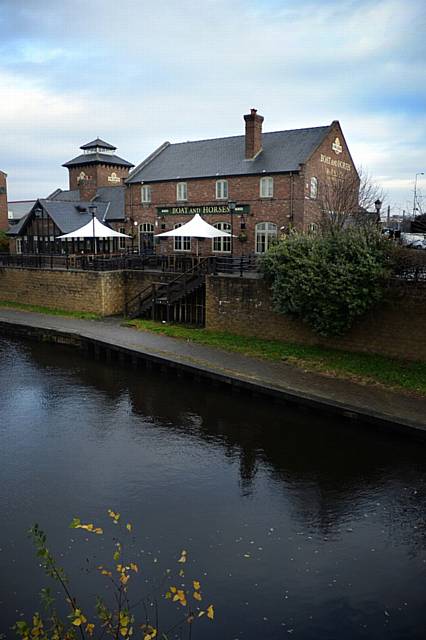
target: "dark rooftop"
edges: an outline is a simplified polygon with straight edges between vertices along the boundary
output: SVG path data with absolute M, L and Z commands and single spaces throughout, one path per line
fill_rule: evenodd
M 119 166 L 129 167 L 129 168 L 134 166 L 133 164 L 113 154 L 105 153 L 86 153 L 80 155 L 73 159 L 67 162 L 62 165 L 64 167 L 81 166 L 91 164 L 105 164 Z
M 126 182 L 131 183 L 146 181 L 155 181 L 220 176 L 243 175 L 297 171 L 323 139 L 329 130 L 329 126 L 264 133 L 262 137 L 263 151 L 253 160 L 245 160 L 245 135 L 173 144 L 167 143 L 133 170 Z
M 96 139 L 92 141 L 81 146 L 80 149 L 85 150 L 98 147 L 114 151 L 118 148 L 104 141 L 99 138 L 96 138 Z

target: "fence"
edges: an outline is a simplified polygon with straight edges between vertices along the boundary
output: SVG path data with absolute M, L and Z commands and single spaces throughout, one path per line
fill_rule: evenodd
M 12 267 L 46 269 L 70 269 L 100 271 L 131 270 L 154 270 L 163 272 L 182 273 L 192 270 L 206 258 L 182 255 L 121 255 L 117 256 L 105 255 L 67 255 L 45 254 L 0 254 L 0 267 Z M 208 257 L 208 273 L 215 273 L 236 274 L 242 277 L 245 272 L 257 270 L 257 258 L 253 255 L 241 257 L 214 256 Z

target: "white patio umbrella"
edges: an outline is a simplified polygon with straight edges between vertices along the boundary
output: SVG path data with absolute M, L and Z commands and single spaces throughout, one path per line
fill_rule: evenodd
M 203 220 L 199 214 L 195 214 L 191 220 L 179 227 L 170 231 L 156 234 L 156 237 L 189 237 L 197 239 L 197 256 L 198 254 L 198 239 L 210 239 L 222 237 L 236 237 L 228 232 L 220 230 Z
M 90 221 L 81 227 L 71 232 L 56 237 L 60 239 L 92 238 L 94 240 L 97 238 L 122 238 L 124 237 L 129 238 L 132 236 L 118 232 L 103 224 L 94 216 Z M 94 243 L 94 250 L 96 254 L 96 243 Z

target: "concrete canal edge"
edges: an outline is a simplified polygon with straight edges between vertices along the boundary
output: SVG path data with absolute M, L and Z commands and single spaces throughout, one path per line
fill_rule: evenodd
M 394 417 L 371 409 L 362 408 L 328 398 L 276 387 L 258 380 L 249 379 L 222 371 L 216 367 L 189 361 L 180 360 L 169 355 L 154 354 L 140 349 L 122 346 L 103 339 L 85 335 L 75 330 L 62 330 L 46 327 L 35 326 L 2 319 L 0 323 L 0 330 L 4 330 L 7 334 L 36 341 L 71 346 L 96 359 L 103 359 L 107 362 L 114 361 L 134 367 L 156 368 L 201 380 L 206 380 L 232 389 L 238 392 L 244 392 L 251 395 L 272 398 L 275 402 L 323 414 L 361 425 L 368 425 L 387 432 L 400 433 L 420 438 L 424 441 L 426 437 L 426 423 L 399 416 Z

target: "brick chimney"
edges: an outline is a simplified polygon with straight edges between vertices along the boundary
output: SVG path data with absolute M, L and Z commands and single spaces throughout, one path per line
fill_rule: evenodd
M 82 176 L 78 181 L 78 188 L 80 192 L 80 199 L 83 201 L 89 201 L 96 195 L 97 189 L 97 180 L 89 176 L 85 176 L 84 179 Z
M 252 108 L 250 114 L 244 115 L 245 125 L 245 157 L 248 161 L 254 159 L 262 149 L 262 125 L 264 118 L 257 114 L 257 110 Z
M 7 190 L 7 184 L 6 180 L 7 176 L 5 173 L 0 170 L 0 230 L 7 230 L 9 225 L 8 218 L 8 213 Z

